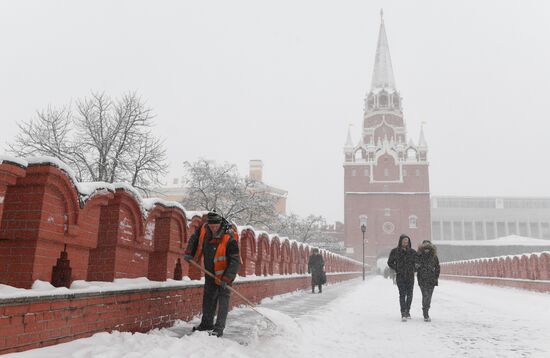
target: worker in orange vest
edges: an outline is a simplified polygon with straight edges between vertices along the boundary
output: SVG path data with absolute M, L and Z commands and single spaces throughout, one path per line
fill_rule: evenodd
M 206 275 L 203 294 L 202 317 L 201 323 L 197 326 L 193 327 L 193 331 L 211 331 L 210 334 L 219 337 L 223 335 L 229 308 L 230 292 L 227 286 L 232 284 L 240 268 L 240 259 L 238 243 L 233 230 L 224 218 L 215 212 L 209 212 L 207 216 L 207 222 L 191 236 L 183 258 L 187 261 L 195 260 L 199 265 L 202 257 L 204 261 L 204 268 L 215 275 L 215 279 Z M 215 325 L 213 319 L 218 308 Z

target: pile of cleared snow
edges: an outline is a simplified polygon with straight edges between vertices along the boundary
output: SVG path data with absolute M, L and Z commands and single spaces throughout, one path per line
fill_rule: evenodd
M 61 287 L 54 287 L 48 282 L 37 280 L 34 282 L 31 289 L 22 289 L 0 284 L 0 299 L 8 299 L 25 297 L 48 296 L 53 296 L 82 293 L 122 291 L 140 289 L 149 289 L 167 287 L 181 287 L 197 285 L 204 283 L 204 279 L 198 280 L 192 280 L 186 276 L 181 281 L 169 279 L 166 281 L 151 281 L 145 277 L 124 279 L 116 279 L 112 282 L 75 280 L 69 288 Z
M 70 288 L 60 287 L 56 288 L 48 282 L 37 280 L 33 283 L 31 289 L 26 289 L 18 288 L 7 285 L 0 284 L 0 299 L 8 299 L 25 297 L 50 296 L 95 292 L 99 293 L 104 292 L 159 288 L 166 287 L 183 287 L 204 284 L 204 277 L 199 280 L 192 280 L 186 276 L 181 281 L 170 279 L 166 281 L 152 281 L 144 277 L 134 278 L 126 278 L 116 279 L 112 282 L 102 281 L 94 281 L 76 280 L 71 284 Z M 285 275 L 277 274 L 266 276 L 249 275 L 245 277 L 237 276 L 234 282 L 248 282 L 272 280 L 283 280 L 299 278 L 310 277 L 310 274 L 296 274 Z M 357 272 L 342 272 L 340 273 L 327 273 L 328 276 L 333 275 L 343 275 Z

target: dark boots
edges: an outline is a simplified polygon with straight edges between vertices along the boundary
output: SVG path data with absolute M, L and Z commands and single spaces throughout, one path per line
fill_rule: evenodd
M 223 328 L 218 327 L 214 327 L 214 329 L 209 333 L 211 336 L 222 337 L 223 335 Z
M 430 322 L 431 320 L 431 318 L 429 316 L 428 309 L 423 309 L 423 314 L 425 323 L 426 322 Z
M 197 326 L 194 326 L 192 329 L 193 332 L 198 331 L 208 331 L 213 329 L 215 327 L 212 325 L 205 325 L 201 323 Z

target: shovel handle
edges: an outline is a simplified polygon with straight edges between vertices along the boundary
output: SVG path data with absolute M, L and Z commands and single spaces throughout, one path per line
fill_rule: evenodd
M 245 297 L 232 287 L 230 285 L 226 285 L 227 288 L 241 298 L 246 304 L 250 306 L 250 308 L 270 322 L 274 325 L 277 326 L 273 321 L 263 314 L 257 310 L 256 309 L 254 304 Z M 217 280 L 217 278 L 212 273 L 205 269 L 195 261 L 193 260 L 187 261 L 199 269 L 205 274 Z

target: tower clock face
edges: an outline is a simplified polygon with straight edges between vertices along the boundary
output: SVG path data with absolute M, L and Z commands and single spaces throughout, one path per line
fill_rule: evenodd
M 382 230 L 383 228 L 384 233 L 388 234 L 392 234 L 394 232 L 395 228 L 394 224 L 390 222 L 385 222 L 383 225 Z

